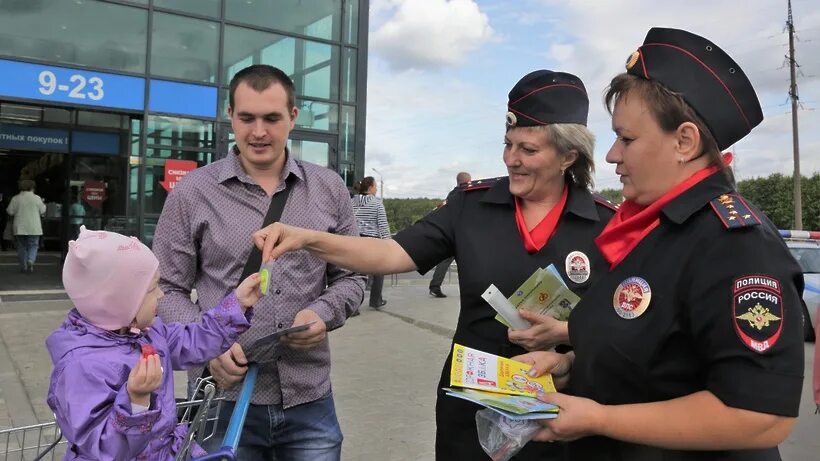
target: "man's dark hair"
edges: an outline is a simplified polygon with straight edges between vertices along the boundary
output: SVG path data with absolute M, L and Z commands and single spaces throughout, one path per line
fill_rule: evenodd
M 289 76 L 281 70 L 273 66 L 261 64 L 256 64 L 247 67 L 241 70 L 234 75 L 230 83 L 229 98 L 229 107 L 233 110 L 236 88 L 243 82 L 247 84 L 253 89 L 258 92 L 262 92 L 277 82 L 282 85 L 286 91 L 288 102 L 288 111 L 292 110 L 295 105 L 295 91 L 293 82 Z

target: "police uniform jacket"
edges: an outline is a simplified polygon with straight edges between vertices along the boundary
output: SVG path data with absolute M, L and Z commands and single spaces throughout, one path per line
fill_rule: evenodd
M 581 296 L 598 277 L 606 272 L 606 266 L 593 241 L 614 214 L 612 205 L 582 188 L 570 184 L 566 205 L 553 235 L 541 250 L 533 254 L 527 252 L 516 225 L 514 196 L 509 192 L 509 178 L 504 178 L 476 181 L 457 189 L 449 195 L 446 204 L 430 213 L 412 226 L 398 233 L 394 238 L 413 260 L 421 273 L 425 273 L 443 259 L 454 256 L 458 265 L 461 308 L 453 341 L 462 345 L 506 357 L 522 354 L 527 351 L 508 342 L 507 327 L 495 320 L 496 311 L 481 298 L 481 294 L 492 284 L 508 297 L 539 268 L 554 264 L 571 290 Z M 575 283 L 566 276 L 566 258 L 572 251 L 582 251 L 589 259 L 590 277 L 581 283 Z M 465 424 L 472 435 L 472 443 L 476 443 L 474 414 L 478 406 L 471 406 L 473 411 L 458 415 L 445 415 L 441 406 L 443 400 L 456 401 L 439 392 L 438 425 L 445 416 L 449 425 Z M 440 460 L 441 431 L 447 431 L 447 443 L 456 446 L 461 443 L 464 451 L 453 452 L 461 455 L 457 459 L 474 459 L 463 455 L 469 442 L 459 440 L 454 427 L 438 428 L 437 454 Z M 450 355 L 443 366 L 439 389 L 450 385 Z M 449 401 L 445 406 L 464 404 Z
M 728 406 L 758 412 L 797 417 L 804 367 L 800 296 L 803 286 L 802 273 L 772 224 L 735 192 L 725 174 L 715 173 L 693 186 L 661 209 L 660 222 L 611 272 L 603 271 L 570 315 L 569 330 L 576 357 L 571 372 L 570 393 L 608 405 L 664 401 L 707 389 Z M 571 460 L 667 460 L 773 461 L 781 459 L 777 449 L 731 451 L 679 451 L 643 446 L 600 437 L 587 437 L 569 444 Z M 648 296 L 649 302 L 644 312 L 630 319 L 618 314 L 617 303 L 628 308 Z M 685 414 L 672 414 L 669 419 L 689 417 Z

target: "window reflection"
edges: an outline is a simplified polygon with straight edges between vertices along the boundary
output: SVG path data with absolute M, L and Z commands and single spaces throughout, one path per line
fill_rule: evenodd
M 343 162 L 353 162 L 355 153 L 355 107 L 347 106 L 342 107 L 341 123 L 340 146 L 341 153 L 340 157 Z
M 339 172 L 343 179 L 346 186 L 352 187 L 355 181 L 355 166 L 352 164 L 341 164 L 339 168 Z
M 289 141 L 289 147 L 291 152 L 295 158 L 303 160 L 323 166 L 328 167 L 330 164 L 329 159 L 330 147 L 328 143 L 319 141 L 297 140 L 299 139 Z
M 359 4 L 359 0 L 345 0 L 344 13 L 344 24 L 343 41 L 348 44 L 356 44 L 358 36 Z
M 239 22 L 277 30 L 329 40 L 339 40 L 341 20 L 341 0 L 333 0 L 311 1 L 308 7 L 303 0 L 225 0 L 226 20 Z
M 217 58 L 219 39 L 218 23 L 164 13 L 155 13 L 153 17 L 153 27 L 151 65 L 151 73 L 158 76 L 194 80 L 204 82 L 216 82 Z
M 191 119 L 154 115 L 148 117 L 147 128 L 147 144 L 151 145 L 189 147 L 210 149 L 214 147 L 214 126 L 213 122 Z
M 338 106 L 335 104 L 331 104 L 313 101 L 296 100 L 299 107 L 299 113 L 296 122 L 296 126 L 304 128 L 309 128 L 326 131 L 330 131 L 334 132 L 338 130 Z
M 356 50 L 349 48 L 343 48 L 342 65 L 342 92 L 341 96 L 343 101 L 348 102 L 355 102 L 356 98 L 356 68 L 357 70 Z
M 75 1 L 51 0 L 32 1 L 0 1 L 0 54 L 28 58 L 130 72 L 144 72 L 146 59 L 147 21 L 147 10 L 140 8 L 89 0 Z
M 154 0 L 154 6 L 157 7 L 170 9 L 213 17 L 218 17 L 220 12 L 219 0 Z
M 268 64 L 280 68 L 293 79 L 297 95 L 327 99 L 338 99 L 340 48 L 332 45 L 231 26 L 226 26 L 223 53 L 223 80 L 228 83 L 236 72 L 252 64 Z

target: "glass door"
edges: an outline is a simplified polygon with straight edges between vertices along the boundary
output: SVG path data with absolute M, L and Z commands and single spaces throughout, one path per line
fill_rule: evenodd
M 127 184 L 126 178 L 127 158 L 123 156 L 74 154 L 72 158 L 69 179 L 69 201 L 67 217 L 69 227 L 67 240 L 76 239 L 80 226 L 84 225 L 90 230 L 107 230 L 128 235 L 136 235 L 126 216 Z
M 296 158 L 330 168 L 336 170 L 338 161 L 337 157 L 336 140 L 337 136 L 331 135 L 314 133 L 292 132 L 288 144 L 289 149 Z

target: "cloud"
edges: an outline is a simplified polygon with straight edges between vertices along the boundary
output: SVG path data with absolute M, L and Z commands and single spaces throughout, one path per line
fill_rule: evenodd
M 375 2 L 375 13 L 380 16 L 393 9 L 396 13 L 380 25 L 370 36 L 370 49 L 386 61 L 395 70 L 414 69 L 431 69 L 454 66 L 464 63 L 470 53 L 494 38 L 494 32 L 487 17 L 473 0 L 393 0 Z
M 625 58 L 641 44 L 646 33 L 652 26 L 681 28 L 703 35 L 722 47 L 739 63 L 754 85 L 766 115 L 764 122 L 739 143 L 740 179 L 753 175 L 767 175 L 775 172 L 790 173 L 793 167 L 791 160 L 791 122 L 788 99 L 789 71 L 784 57 L 788 52 L 788 36 L 784 31 L 786 16 L 785 4 L 763 0 L 747 0 L 742 19 L 737 16 L 738 3 L 732 1 L 714 0 L 692 0 L 684 8 L 677 4 L 664 5 L 653 0 L 622 0 L 617 2 L 538 0 L 543 7 L 561 9 L 563 35 L 556 34 L 552 43 L 545 44 L 543 52 L 557 63 L 557 68 L 578 74 L 584 81 L 590 94 L 590 127 L 598 137 L 596 152 L 597 184 L 600 188 L 619 187 L 613 168 L 602 161 L 613 139 L 609 132 L 609 117 L 600 101 L 603 90 L 614 75 L 624 71 Z M 797 43 L 797 60 L 800 64 L 803 76 L 799 85 L 801 97 L 820 94 L 820 87 L 815 86 L 820 76 L 820 61 L 811 57 L 820 55 L 820 40 L 812 40 L 820 26 L 820 14 L 812 6 L 812 0 L 795 0 L 794 5 L 796 29 L 805 40 Z M 815 148 L 810 155 L 807 151 L 802 162 L 810 168 L 817 168 L 817 162 L 808 156 L 819 157 L 816 148 L 817 136 L 809 130 L 820 122 L 817 112 L 800 111 L 801 125 L 811 138 L 805 140 L 806 150 Z M 816 97 L 816 107 L 820 107 L 820 97 Z
M 415 70 L 395 72 L 371 60 L 368 83 L 368 119 L 365 175 L 372 175 L 374 167 L 384 176 L 385 197 L 444 197 L 455 185 L 455 175 L 461 171 L 468 171 L 476 178 L 504 175 L 505 170 L 500 158 L 504 125 L 505 105 L 489 101 L 506 101 L 505 93 L 465 81 L 455 76 L 432 78 L 424 72 Z
M 443 197 L 454 185 L 456 172 L 463 170 L 478 178 L 507 174 L 501 159 L 507 92 L 522 75 L 539 68 L 569 71 L 582 77 L 590 95 L 589 126 L 596 135 L 596 188 L 620 188 L 620 181 L 604 157 L 614 138 L 602 100 L 603 89 L 612 77 L 623 70 L 626 57 L 640 44 L 651 26 L 679 27 L 704 35 L 728 51 L 749 75 L 764 107 L 765 121 L 735 147 L 740 179 L 777 173 L 791 174 L 793 168 L 790 105 L 788 101 L 788 68 L 782 67 L 789 37 L 784 33 L 785 5 L 767 0 L 747 0 L 741 18 L 737 15 L 738 3 L 733 0 L 692 0 L 685 5 L 651 0 L 621 0 L 612 3 L 595 0 L 516 0 L 514 9 L 507 0 L 371 0 L 367 116 L 366 174 L 373 175 L 374 166 L 384 175 L 385 197 Z M 797 58 L 801 65 L 799 93 L 805 108 L 800 110 L 801 170 L 805 176 L 820 170 L 820 92 L 820 50 L 820 9 L 814 7 L 816 0 L 793 0 L 798 37 Z

